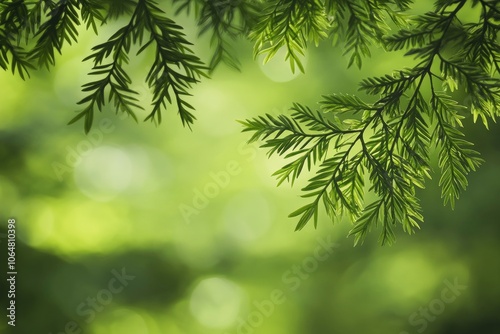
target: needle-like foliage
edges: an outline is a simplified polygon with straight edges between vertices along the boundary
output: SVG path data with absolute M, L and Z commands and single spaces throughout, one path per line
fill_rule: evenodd
M 168 17 L 160 7 L 152 0 L 123 1 L 71 0 L 52 1 L 48 0 L 29 2 L 17 1 L 0 1 L 0 67 L 16 72 L 24 79 L 30 69 L 41 67 L 49 68 L 55 65 L 57 53 L 62 53 L 64 44 L 71 44 L 78 41 L 79 26 L 84 24 L 87 30 L 92 29 L 96 34 L 102 25 L 115 18 L 128 17 L 128 22 L 111 36 L 107 41 L 94 47 L 91 54 L 83 60 L 93 62 L 93 68 L 89 75 L 97 79 L 83 85 L 83 91 L 87 94 L 79 103 L 85 107 L 69 123 L 83 119 L 85 132 L 90 131 L 96 111 L 101 111 L 107 102 L 112 102 L 116 112 L 124 112 L 136 120 L 135 111 L 144 107 L 137 103 L 137 92 L 130 88 L 131 79 L 125 68 L 131 56 L 148 51 L 154 53 L 153 62 L 144 80 L 153 92 L 152 109 L 146 119 L 161 123 L 162 112 L 169 105 L 175 106 L 183 124 L 190 126 L 195 118 L 192 112 L 194 108 L 187 100 L 190 88 L 202 77 L 207 75 L 207 69 L 200 59 L 189 49 L 191 43 L 186 40 L 181 27 Z M 138 53 L 130 55 L 133 45 L 139 46 Z
M 177 8 L 176 13 L 185 12 L 188 14 L 194 14 L 198 24 L 200 36 L 211 32 L 210 42 L 213 49 L 213 53 L 209 63 L 210 72 L 212 72 L 221 62 L 235 69 L 240 69 L 240 63 L 231 46 L 232 42 L 238 38 L 247 35 L 255 24 L 259 17 L 259 12 L 262 6 L 260 2 L 252 0 L 248 1 L 234 0 L 215 0 L 211 1 L 203 0 L 172 0 Z
M 264 62 L 270 60 L 282 48 L 286 48 L 286 58 L 290 63 L 293 73 L 297 65 L 301 72 L 305 72 L 300 57 L 306 49 L 308 40 L 312 40 L 317 45 L 321 39 L 327 37 L 328 24 L 325 11 L 324 4 L 319 0 L 280 0 L 278 1 L 271 1 L 263 16 L 250 35 L 255 41 L 255 47 L 254 52 L 256 56 L 260 54 L 266 54 Z
M 195 119 L 191 112 L 194 108 L 186 101 L 186 96 L 190 96 L 187 89 L 197 82 L 200 77 L 205 75 L 203 63 L 189 49 L 190 43 L 185 39 L 180 27 L 173 21 L 164 16 L 162 11 L 154 2 L 146 0 L 139 0 L 127 24 L 121 28 L 105 42 L 93 48 L 93 53 L 84 60 L 92 60 L 94 66 L 91 75 L 99 76 L 98 80 L 85 84 L 83 90 L 90 93 L 78 103 L 86 105 L 85 109 L 70 121 L 70 124 L 85 116 L 85 131 L 89 131 L 91 127 L 95 110 L 101 110 L 106 101 L 106 95 L 112 100 L 117 111 L 125 112 L 136 120 L 133 108 L 143 109 L 137 102 L 137 92 L 130 88 L 131 79 L 123 67 L 129 62 L 129 55 L 132 43 L 140 45 L 137 55 L 153 45 L 155 52 L 154 61 L 146 77 L 146 82 L 153 91 L 153 110 L 146 118 L 160 123 L 162 109 L 166 108 L 166 102 L 170 103 L 175 102 L 182 123 L 189 126 Z
M 175 14 L 182 12 L 194 16 L 200 35 L 209 34 L 213 52 L 207 66 L 193 53 L 181 27 L 152 0 L 44 0 L 28 2 L 21 0 L 0 0 L 0 67 L 25 78 L 33 68 L 53 66 L 64 45 L 77 42 L 80 24 L 97 33 L 102 25 L 119 18 L 124 24 L 104 42 L 94 47 L 85 59 L 94 65 L 90 75 L 95 79 L 82 87 L 86 95 L 79 103 L 84 107 L 71 121 L 84 120 L 84 131 L 90 131 L 95 113 L 111 102 L 117 112 L 124 112 L 136 120 L 135 111 L 142 109 L 126 69 L 130 58 L 145 51 L 154 55 L 144 80 L 153 92 L 152 109 L 145 119 L 160 123 L 164 109 L 175 107 L 184 125 L 190 126 L 195 118 L 188 96 L 191 87 L 222 63 L 238 69 L 240 65 L 232 46 L 233 39 L 245 36 L 254 42 L 254 56 L 263 55 L 266 62 L 284 50 L 292 71 L 305 69 L 301 61 L 310 42 L 316 45 L 325 39 L 342 48 L 348 65 L 360 67 L 375 47 L 391 52 L 406 52 L 408 66 L 384 75 L 363 79 L 359 96 L 336 93 L 323 96 L 317 109 L 294 103 L 290 114 L 276 116 L 266 115 L 243 121 L 244 131 L 253 133 L 249 141 L 262 141 L 269 154 L 283 156 L 287 162 L 275 174 L 279 183 L 297 180 L 306 168 L 315 174 L 302 190 L 307 203 L 290 215 L 298 219 L 297 230 L 302 229 L 311 219 L 316 226 L 321 205 L 334 221 L 346 215 L 355 223 L 350 233 L 359 244 L 372 228 L 380 227 L 380 243 L 392 243 L 395 238 L 395 227 L 412 234 L 424 220 L 416 192 L 432 174 L 431 153 L 437 152 L 440 185 L 444 203 L 454 207 L 461 191 L 466 188 L 468 174 L 478 168 L 483 160 L 464 135 L 462 121 L 467 112 L 487 126 L 498 117 L 500 101 L 500 46 L 498 42 L 500 26 L 500 0 L 437 0 L 430 12 L 411 16 L 412 0 L 172 0 L 169 9 Z M 466 98 L 460 104 L 454 96 L 456 89 Z
M 346 212 L 355 224 L 350 233 L 357 243 L 362 242 L 369 231 L 376 226 L 381 227 L 380 242 L 384 244 L 395 241 L 395 228 L 399 225 L 410 234 L 422 223 L 423 218 L 416 190 L 424 187 L 425 179 L 430 177 L 431 167 L 429 152 L 437 149 L 443 202 L 454 207 L 460 193 L 467 185 L 467 175 L 478 167 L 482 160 L 461 130 L 464 111 L 470 110 L 475 119 L 480 118 L 486 126 L 499 115 L 500 96 L 498 32 L 500 28 L 500 3 L 496 1 L 441 0 L 436 3 L 434 11 L 413 18 L 408 26 L 391 35 L 369 25 L 378 26 L 379 14 L 365 9 L 378 3 L 386 7 L 391 1 L 354 1 L 344 0 L 329 5 L 341 15 L 352 4 L 365 14 L 353 14 L 358 18 L 348 19 L 355 30 L 346 34 L 348 52 L 352 52 L 351 61 L 360 64 L 362 55 L 368 55 L 369 44 L 377 41 L 389 51 L 406 50 L 406 55 L 416 59 L 416 65 L 383 76 L 364 79 L 360 85 L 361 91 L 374 96 L 374 102 L 367 102 L 358 97 L 342 94 L 324 96 L 317 111 L 295 103 L 291 115 L 267 116 L 244 121 L 244 131 L 254 132 L 250 141 L 262 140 L 269 153 L 283 156 L 288 162 L 275 173 L 279 183 L 298 178 L 306 165 L 308 170 L 316 168 L 315 174 L 301 191 L 308 202 L 289 216 L 298 218 L 297 229 L 301 229 L 312 219 L 316 225 L 321 203 L 333 219 L 340 219 Z M 459 15 L 466 5 L 480 8 L 480 15 L 471 23 L 463 23 Z M 456 89 L 464 90 L 470 105 L 461 106 L 449 93 Z M 376 198 L 366 204 L 366 188 Z M 393 2 L 404 9 L 409 2 Z M 367 29 L 357 26 L 367 21 Z M 374 16 L 368 21 L 368 14 Z

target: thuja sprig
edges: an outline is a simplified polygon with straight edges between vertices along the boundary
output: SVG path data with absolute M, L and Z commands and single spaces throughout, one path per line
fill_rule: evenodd
M 0 3 L 0 67 L 7 71 L 9 64 L 13 74 L 17 72 L 23 80 L 29 75 L 29 71 L 35 68 L 33 56 L 33 52 L 28 52 L 25 47 L 31 39 L 42 35 L 38 41 L 42 41 L 43 33 L 36 33 L 43 30 L 47 32 L 47 25 L 41 26 L 42 17 L 53 10 L 56 5 L 49 1 L 40 1 L 33 3 L 27 3 L 23 1 L 17 1 L 13 2 L 4 2 Z M 52 52 L 52 46 L 48 44 L 49 52 Z
M 191 112 L 194 108 L 186 101 L 186 97 L 190 95 L 187 90 L 194 84 L 198 82 L 200 77 L 205 76 L 206 69 L 199 58 L 195 56 L 189 48 L 190 43 L 185 39 L 180 26 L 176 25 L 174 21 L 164 16 L 162 11 L 152 0 L 139 0 L 127 24 L 121 28 L 105 42 L 94 47 L 92 54 L 84 59 L 93 61 L 94 66 L 90 75 L 100 76 L 98 80 L 83 85 L 83 92 L 90 92 L 79 103 L 87 106 L 70 121 L 70 125 L 84 117 L 86 133 L 91 128 L 95 111 L 101 111 L 107 100 L 112 100 L 117 112 L 125 112 L 137 121 L 134 109 L 144 109 L 137 102 L 137 92 L 130 88 L 131 80 L 124 67 L 129 61 L 129 55 L 132 44 L 139 44 L 138 55 L 150 47 L 154 47 L 155 53 L 154 61 L 147 74 L 146 79 L 147 84 L 153 91 L 152 110 L 146 119 L 160 123 L 162 118 L 162 110 L 166 108 L 168 103 L 175 103 L 180 117 L 183 124 L 189 126 L 195 119 Z
M 316 45 L 321 40 L 327 37 L 327 31 L 329 26 L 325 12 L 324 3 L 319 0 L 280 0 L 272 2 L 264 12 L 264 14 L 251 32 L 250 37 L 255 41 L 254 56 L 265 54 L 264 62 L 269 61 L 282 48 L 286 49 L 286 54 L 285 58 L 289 61 L 293 73 L 297 66 L 301 72 L 305 72 L 301 59 L 307 47 L 308 40 L 312 40 Z
M 490 1 L 475 1 L 483 8 L 477 24 L 462 24 L 458 16 L 468 1 L 438 1 L 435 12 L 417 16 L 410 27 L 383 38 L 385 47 L 392 51 L 407 49 L 406 55 L 416 59 L 416 65 L 385 76 L 365 79 L 360 86 L 361 90 L 376 97 L 376 101 L 370 104 L 355 96 L 336 94 L 325 96 L 316 112 L 295 103 L 290 116 L 260 117 L 243 122 L 245 131 L 254 132 L 250 141 L 263 140 L 263 147 L 291 161 L 275 173 L 279 183 L 286 179 L 296 180 L 305 165 L 310 169 L 317 165 L 316 174 L 302 190 L 309 203 L 291 213 L 290 217 L 300 217 L 296 229 L 302 229 L 312 218 L 316 227 L 320 202 L 334 220 L 347 213 L 355 224 L 350 232 L 356 243 L 362 242 L 372 227 L 381 226 L 380 243 L 392 243 L 395 239 L 394 227 L 400 224 L 405 231 L 411 234 L 424 221 L 415 189 L 424 187 L 425 179 L 430 177 L 431 168 L 429 151 L 435 149 L 439 152 L 440 184 L 444 203 L 453 206 L 460 193 L 467 185 L 467 174 L 478 167 L 482 160 L 461 131 L 462 108 L 445 90 L 462 88 L 470 99 L 469 107 L 475 119 L 479 116 L 487 126 L 487 119 L 495 119 L 499 114 L 497 106 L 500 101 L 500 83 L 497 77 L 499 53 L 494 40 L 498 31 L 493 12 L 498 16 L 497 7 Z M 365 177 L 370 181 L 368 190 L 376 199 L 365 205 Z M 455 53 L 457 35 L 462 37 L 466 47 Z M 301 130 L 304 125 L 315 133 L 307 133 Z M 430 88 L 430 94 L 426 94 L 424 88 Z
M 320 41 L 328 37 L 332 40 L 335 46 L 341 39 L 344 43 L 344 55 L 350 54 L 348 67 L 354 64 L 361 68 L 363 58 L 370 55 L 370 46 L 375 45 L 380 45 L 383 36 L 389 29 L 389 21 L 399 26 L 404 26 L 406 22 L 401 13 L 408 8 L 411 1 L 407 0 L 391 0 L 385 1 L 367 0 L 363 1 L 353 0 L 277 0 L 268 2 L 267 8 L 251 32 L 250 37 L 254 42 L 254 56 L 265 55 L 264 62 L 268 61 L 275 56 L 280 49 L 284 49 L 286 53 L 285 59 L 289 61 L 292 71 L 298 67 L 300 71 L 305 72 L 301 59 L 310 42 L 318 45 Z
M 55 64 L 55 52 L 61 53 L 62 48 L 65 43 L 71 44 L 77 41 L 78 32 L 76 28 L 80 25 L 79 10 L 80 3 L 76 0 L 68 0 L 64 1 L 60 1 L 52 6 L 48 14 L 48 20 L 41 24 L 36 34 L 38 37 L 36 45 L 30 53 L 30 58 L 38 63 L 40 67 L 44 66 L 48 68 Z
M 174 0 L 173 2 L 178 6 L 176 13 L 185 12 L 190 15 L 193 11 L 198 24 L 200 37 L 211 32 L 210 43 L 213 50 L 209 65 L 211 73 L 219 64 L 223 63 L 235 69 L 240 69 L 240 63 L 232 47 L 233 41 L 248 34 L 255 24 L 259 17 L 261 5 L 260 1 L 250 0 L 245 1 L 241 0 Z
M 147 84 L 153 91 L 152 109 L 146 119 L 159 123 L 162 118 L 162 110 L 166 109 L 168 104 L 175 105 L 183 125 L 189 126 L 194 122 L 193 108 L 187 101 L 189 90 L 202 76 L 206 76 L 207 69 L 189 48 L 190 44 L 182 32 L 183 28 L 167 17 L 153 0 L 124 1 L 108 0 L 63 0 L 57 1 L 42 0 L 33 2 L 17 1 L 0 1 L 0 67 L 5 70 L 10 69 L 24 79 L 29 74 L 28 70 L 43 67 L 50 68 L 55 65 L 57 54 L 61 54 L 65 44 L 72 44 L 78 42 L 79 26 L 84 24 L 87 29 L 98 33 L 99 28 L 110 20 L 125 16 L 129 17 L 128 23 L 117 31 L 105 42 L 94 47 L 91 54 L 83 60 L 92 61 L 93 67 L 90 75 L 99 79 L 84 84 L 83 91 L 88 94 L 78 103 L 86 106 L 69 123 L 83 119 L 85 132 L 89 131 L 92 125 L 95 111 L 101 111 L 106 103 L 112 101 L 116 112 L 125 112 L 135 119 L 135 110 L 144 108 L 137 103 L 137 93 L 130 88 L 131 79 L 125 67 L 129 61 L 131 45 L 139 45 L 139 54 L 147 49 L 154 49 L 154 60 L 145 79 Z
M 329 35 L 332 40 L 334 45 L 338 45 L 340 41 L 344 41 L 344 55 L 350 55 L 348 64 L 348 68 L 354 64 L 361 69 L 363 58 L 371 56 L 370 48 L 374 45 L 380 45 L 383 37 L 389 30 L 389 24 L 391 21 L 400 27 L 406 25 L 407 18 L 403 15 L 404 11 L 409 9 L 411 1 L 406 0 L 392 1 L 375 1 L 371 0 L 367 1 L 347 0 L 325 0 L 325 11 L 330 18 L 329 22 L 330 26 Z

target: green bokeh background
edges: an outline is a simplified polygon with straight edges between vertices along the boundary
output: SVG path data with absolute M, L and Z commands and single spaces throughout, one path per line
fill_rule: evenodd
M 88 79 L 89 64 L 81 62 L 92 46 L 106 39 L 121 23 L 116 22 L 96 36 L 82 30 L 79 44 L 65 47 L 54 69 L 35 72 L 26 83 L 4 71 L 0 77 L 0 186 L 2 274 L 1 287 L 2 315 L 0 333 L 81 333 L 104 334 L 258 333 L 267 334 L 342 333 L 388 334 L 439 333 L 500 333 L 500 283 L 499 207 L 500 128 L 493 123 L 488 131 L 467 117 L 465 131 L 486 161 L 479 171 L 470 175 L 468 188 L 453 211 L 443 206 L 437 184 L 438 170 L 420 193 L 426 221 L 416 235 L 408 236 L 398 229 L 396 245 L 381 247 L 377 244 L 378 231 L 373 231 L 362 246 L 353 247 L 353 238 L 345 238 L 351 226 L 347 220 L 333 224 L 323 214 L 316 230 L 312 225 L 294 233 L 295 221 L 286 215 L 305 203 L 299 192 L 307 177 L 300 179 L 293 188 L 286 184 L 277 188 L 272 173 L 284 163 L 278 158 L 270 158 L 256 145 L 247 145 L 248 134 L 242 134 L 239 120 L 267 113 L 285 113 L 293 101 L 313 106 L 323 94 L 335 92 L 356 93 L 358 80 L 412 64 L 410 59 L 376 50 L 361 70 L 346 69 L 347 61 L 340 48 L 333 48 L 326 42 L 307 51 L 306 74 L 292 75 L 284 61 L 277 59 L 264 66 L 252 59 L 252 45 L 242 40 L 234 44 L 243 66 L 240 73 L 223 66 L 192 90 L 197 119 L 191 131 L 182 127 L 174 107 L 165 112 L 163 124 L 139 123 L 115 114 L 110 106 L 96 117 L 93 130 L 84 136 L 81 123 L 66 126 L 82 96 L 80 88 Z M 17 219 L 17 327 L 6 326 L 6 223 L 9 216 Z M 149 60 L 147 55 L 133 59 L 130 67 L 141 102 L 147 108 L 151 94 L 143 82 Z M 208 38 L 196 38 L 197 30 L 190 17 L 176 17 L 194 44 L 193 50 L 207 61 L 209 57 Z M 134 276 L 120 292 L 110 293 L 109 284 L 117 271 Z M 452 301 L 444 302 L 443 295 L 454 282 L 460 285 Z M 315 255 L 319 246 L 331 241 L 336 244 L 331 253 L 321 250 L 321 259 Z M 97 302 L 90 318 L 91 303 L 93 297 Z

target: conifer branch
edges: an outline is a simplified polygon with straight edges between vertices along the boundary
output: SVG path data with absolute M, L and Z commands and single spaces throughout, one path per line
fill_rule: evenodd
M 264 62 L 268 61 L 275 56 L 278 51 L 283 48 L 286 50 L 286 54 L 285 59 L 289 61 L 293 73 L 297 66 L 301 72 L 305 71 L 300 57 L 304 55 L 308 40 L 312 40 L 317 45 L 319 41 L 327 37 L 328 22 L 326 16 L 324 5 L 320 0 L 279 0 L 270 4 L 264 14 L 249 36 L 255 41 L 254 56 L 256 57 L 261 54 L 265 54 Z
M 443 1 L 437 2 L 435 11 L 416 17 L 409 28 L 403 28 L 393 35 L 381 37 L 385 32 L 360 28 L 347 34 L 348 52 L 352 52 L 350 64 L 354 62 L 359 66 L 363 55 L 367 57 L 368 43 L 361 38 L 369 38 L 373 41 L 381 40 L 388 51 L 407 50 L 406 55 L 414 57 L 417 62 L 415 66 L 400 70 L 391 75 L 365 79 L 360 83 L 361 90 L 378 97 L 375 103 L 364 102 L 359 97 L 335 94 L 324 98 L 317 113 L 324 119 L 332 120 L 342 132 L 332 136 L 328 130 L 319 128 L 322 151 L 315 155 L 315 146 L 295 148 L 292 144 L 301 136 L 291 128 L 282 128 L 269 132 L 275 125 L 254 119 L 243 122 L 245 131 L 255 132 L 250 141 L 264 140 L 263 148 L 292 160 L 276 172 L 279 184 L 286 179 L 299 177 L 300 171 L 293 173 L 293 166 L 301 167 L 305 161 L 310 169 L 313 164 L 317 166 L 316 174 L 302 190 L 304 198 L 312 198 L 311 202 L 291 213 L 290 217 L 299 217 L 296 229 L 302 229 L 312 218 L 316 227 L 320 202 L 324 204 L 327 214 L 335 220 L 347 213 L 355 224 L 350 232 L 356 244 L 362 242 L 372 228 L 381 225 L 380 243 L 393 243 L 395 239 L 394 227 L 399 223 L 405 232 L 412 234 L 424 220 L 415 189 L 425 187 L 425 179 L 430 177 L 431 168 L 429 152 L 436 144 L 439 151 L 440 184 L 444 204 L 450 203 L 453 208 L 460 193 L 467 186 L 467 174 L 477 169 L 482 161 L 478 152 L 471 149 L 471 143 L 463 139 L 463 133 L 457 128 L 461 126 L 461 107 L 445 92 L 437 91 L 434 81 L 439 81 L 445 89 L 463 89 L 470 99 L 470 111 L 476 120 L 479 116 L 487 127 L 487 119 L 495 119 L 498 115 L 500 81 L 497 76 L 499 56 L 495 40 L 499 28 L 493 24 L 491 3 L 481 3 L 483 11 L 477 23 L 463 24 L 457 17 L 468 1 Z M 377 1 L 353 2 L 345 0 L 326 7 L 344 8 L 347 12 L 363 11 L 360 6 L 369 6 Z M 364 205 L 364 181 L 366 174 L 371 185 L 369 189 L 377 198 L 371 203 Z M 368 20 L 367 12 L 354 14 L 357 21 L 351 21 L 351 27 Z M 466 47 L 450 57 L 450 50 L 455 50 L 457 36 Z M 290 122 L 300 123 L 297 114 L 292 114 Z M 340 114 L 347 114 L 356 118 L 340 120 Z M 423 93 L 430 87 L 430 96 Z M 371 23 L 378 19 L 371 17 Z
M 70 124 L 84 117 L 86 133 L 91 129 L 95 110 L 101 111 L 107 100 L 112 101 L 117 112 L 125 112 L 137 121 L 134 109 L 144 109 L 137 102 L 137 92 L 130 88 L 131 79 L 123 67 L 129 62 L 130 47 L 134 43 L 139 44 L 140 48 L 137 55 L 143 52 L 152 45 L 156 47 L 154 61 L 146 77 L 147 84 L 153 91 L 153 109 L 146 119 L 160 123 L 162 110 L 167 108 L 167 103 L 175 103 L 183 125 L 191 126 L 195 118 L 191 112 L 194 108 L 186 101 L 186 97 L 190 95 L 187 90 L 194 84 L 198 82 L 200 77 L 205 75 L 205 68 L 202 63 L 192 52 L 189 48 L 190 43 L 185 39 L 180 27 L 173 21 L 165 17 L 162 10 L 152 1 L 146 0 L 139 0 L 127 24 L 121 28 L 105 42 L 93 48 L 94 52 L 84 60 L 91 60 L 94 64 L 93 70 L 90 75 L 102 76 L 97 80 L 83 85 L 83 91 L 91 93 L 78 102 L 87 106 L 71 120 Z M 106 64 L 102 63 L 111 57 Z
M 486 128 L 500 115 L 500 46 L 498 39 L 500 28 L 500 2 L 491 0 L 437 0 L 432 11 L 411 17 L 405 16 L 413 3 L 409 0 L 273 0 L 265 3 L 255 0 L 173 0 L 176 10 L 193 14 L 201 35 L 210 34 L 213 50 L 207 68 L 193 52 L 181 28 L 152 0 L 44 0 L 33 1 L 0 1 L 0 68 L 11 71 L 24 79 L 32 69 L 53 66 L 64 45 L 77 42 L 80 24 L 97 33 L 102 25 L 119 18 L 128 21 L 104 42 L 94 47 L 85 59 L 92 62 L 91 76 L 97 78 L 82 87 L 86 95 L 79 103 L 84 107 L 69 123 L 83 120 L 86 133 L 91 129 L 95 113 L 111 102 L 117 112 L 124 112 L 136 119 L 135 112 L 144 107 L 138 103 L 137 92 L 131 89 L 131 78 L 127 71 L 132 45 L 138 45 L 138 53 L 151 52 L 154 56 L 144 80 L 153 92 L 152 108 L 146 119 L 160 124 L 163 110 L 176 107 L 183 124 L 189 127 L 194 121 L 193 107 L 188 101 L 191 87 L 222 63 L 239 69 L 238 58 L 231 46 L 234 39 L 247 35 L 254 43 L 254 56 L 263 55 L 266 62 L 283 49 L 292 70 L 305 71 L 301 59 L 310 43 L 317 44 L 328 37 L 343 46 L 348 66 L 360 67 L 375 47 L 382 47 L 388 52 L 405 52 L 409 65 L 392 73 L 361 80 L 359 96 L 334 93 L 323 96 L 316 110 L 298 103 L 293 103 L 290 115 L 262 116 L 243 121 L 244 131 L 252 132 L 250 141 L 262 141 L 270 156 L 279 155 L 287 161 L 275 174 L 279 184 L 285 181 L 292 183 L 301 176 L 305 169 L 316 172 L 301 191 L 308 202 L 290 215 L 298 218 L 296 229 L 300 230 L 312 219 L 316 227 L 321 204 L 334 222 L 347 215 L 354 225 L 351 231 L 355 243 L 361 243 L 372 228 L 381 227 L 380 243 L 393 243 L 398 225 L 407 233 L 412 233 L 423 223 L 423 214 L 416 193 L 437 168 L 444 204 L 454 207 L 461 192 L 466 188 L 468 174 L 478 168 L 483 161 L 464 135 L 462 120 L 468 111 L 474 121 L 480 119 Z M 429 156 L 434 149 L 439 155 L 437 167 L 432 166 Z M 460 104 L 452 93 L 458 91 L 466 98 Z

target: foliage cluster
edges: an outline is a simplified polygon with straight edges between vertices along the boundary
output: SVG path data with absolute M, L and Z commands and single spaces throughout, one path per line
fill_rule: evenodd
M 469 109 L 475 119 L 480 118 L 486 126 L 499 115 L 500 92 L 499 69 L 500 49 L 497 41 L 500 19 L 500 3 L 496 1 L 437 1 L 435 10 L 421 15 L 402 17 L 400 12 L 390 12 L 395 8 L 404 12 L 411 4 L 407 1 L 346 1 L 336 1 L 336 22 L 342 22 L 346 12 L 354 13 L 351 8 L 359 9 L 359 13 L 347 19 L 348 25 L 340 28 L 334 24 L 334 32 L 345 31 L 346 51 L 352 53 L 350 62 L 361 66 L 362 56 L 369 55 L 369 44 L 374 43 L 384 47 L 387 52 L 406 50 L 405 56 L 413 57 L 415 65 L 380 77 L 368 78 L 360 82 L 360 92 L 374 97 L 366 101 L 357 96 L 338 94 L 323 96 L 317 111 L 296 103 L 292 115 L 262 116 L 243 122 L 246 131 L 254 132 L 250 141 L 262 140 L 269 153 L 284 156 L 289 162 L 275 173 L 280 182 L 298 178 L 306 165 L 308 170 L 318 165 L 315 175 L 302 190 L 309 203 L 289 215 L 300 217 L 296 229 L 301 229 L 312 219 L 316 225 L 320 203 L 334 220 L 347 214 L 355 224 L 350 233 L 355 239 L 355 243 L 362 242 L 371 228 L 381 225 L 380 243 L 391 243 L 395 240 L 394 227 L 399 224 L 411 235 L 424 219 L 415 189 L 424 187 L 425 179 L 431 176 L 430 152 L 438 150 L 442 199 L 453 207 L 460 193 L 467 185 L 467 175 L 478 167 L 482 161 L 461 129 L 465 111 Z M 479 8 L 477 18 L 465 20 L 460 16 L 461 10 L 467 6 Z M 452 96 L 452 92 L 458 89 L 468 96 L 469 105 L 461 106 Z M 365 206 L 365 182 L 376 199 Z M 387 17 L 399 28 L 395 34 L 388 34 Z
M 269 153 L 283 156 L 288 162 L 275 173 L 279 183 L 299 178 L 304 169 L 316 171 L 302 192 L 310 202 L 289 215 L 298 218 L 297 229 L 301 229 L 312 219 L 316 225 L 321 204 L 334 221 L 347 214 L 355 224 L 351 231 L 356 243 L 362 242 L 372 227 L 381 226 L 380 243 L 392 243 L 395 238 L 394 229 L 399 223 L 407 233 L 413 233 L 424 220 L 416 193 L 431 175 L 430 153 L 437 150 L 443 201 L 453 207 L 460 193 L 467 185 L 467 175 L 478 167 L 482 160 L 464 136 L 461 123 L 467 111 L 486 125 L 499 115 L 500 95 L 500 46 L 497 39 L 500 26 L 500 2 L 493 0 L 436 0 L 432 11 L 418 15 L 410 15 L 412 0 L 273 0 L 264 2 L 256 0 L 173 0 L 174 15 L 182 11 L 193 16 L 199 27 L 199 35 L 210 34 L 213 54 L 207 67 L 193 52 L 181 28 L 152 0 L 45 0 L 29 2 L 21 0 L 0 0 L 0 67 L 25 78 L 33 68 L 53 66 L 64 45 L 77 42 L 79 24 L 97 32 L 100 26 L 118 18 L 127 22 L 105 42 L 95 46 L 85 59 L 94 65 L 90 75 L 96 79 L 82 86 L 87 95 L 79 102 L 84 108 L 69 123 L 83 119 L 86 133 L 90 130 L 95 112 L 111 100 L 117 112 L 124 112 L 136 119 L 134 110 L 143 108 L 137 101 L 137 92 L 130 88 L 131 80 L 126 70 L 133 44 L 138 46 L 137 53 L 152 52 L 154 59 L 145 79 L 153 94 L 152 109 L 146 119 L 160 123 L 162 111 L 172 106 L 176 108 L 183 124 L 188 126 L 194 122 L 193 108 L 186 99 L 192 86 L 222 63 L 238 69 L 240 64 L 231 49 L 232 39 L 247 37 L 254 42 L 254 56 L 264 54 L 267 62 L 283 47 L 292 70 L 305 71 L 300 58 L 309 44 L 328 40 L 344 49 L 349 64 L 361 68 L 364 58 L 370 56 L 371 47 L 382 47 L 388 52 L 405 51 L 411 65 L 382 76 L 364 79 L 360 84 L 360 96 L 335 93 L 322 97 L 318 111 L 294 102 L 290 115 L 266 115 L 243 121 L 244 130 L 252 133 L 250 141 L 262 140 Z M 460 105 L 452 95 L 456 89 L 467 96 L 468 105 Z M 368 192 L 377 198 L 370 203 L 365 203 Z M 464 17 L 463 12 L 476 13 L 474 17 Z

